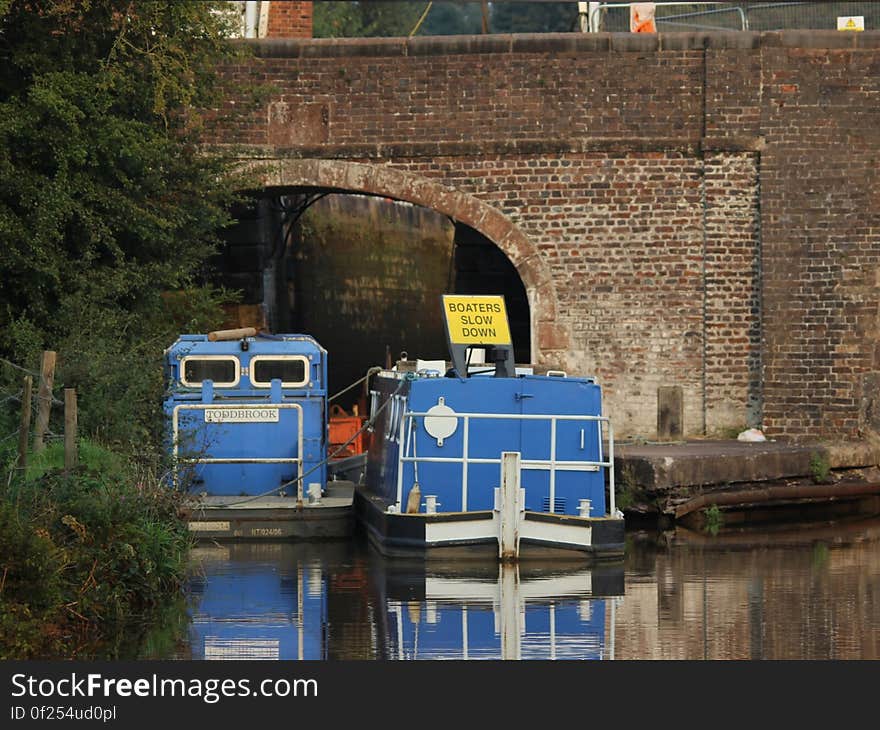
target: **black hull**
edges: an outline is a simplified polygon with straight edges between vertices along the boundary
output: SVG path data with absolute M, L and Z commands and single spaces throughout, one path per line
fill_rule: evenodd
M 448 513 L 403 515 L 386 513 L 386 503 L 363 486 L 355 487 L 354 501 L 355 520 L 374 546 L 383 556 L 397 558 L 417 558 L 435 560 L 455 559 L 498 560 L 498 540 L 493 536 L 460 538 L 446 541 L 442 544 L 430 544 L 427 533 L 433 525 L 444 524 L 465 528 L 468 523 L 491 520 L 493 512 Z M 592 562 L 622 560 L 624 553 L 624 519 L 599 518 L 588 521 L 593 533 L 591 545 L 577 545 L 551 540 L 535 541 L 522 537 L 519 560 L 565 559 Z M 577 519 L 569 516 L 526 512 L 525 521 L 561 526 L 574 523 Z

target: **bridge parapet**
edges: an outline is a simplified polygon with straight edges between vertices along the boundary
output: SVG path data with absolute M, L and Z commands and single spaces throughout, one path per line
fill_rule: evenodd
M 412 57 L 446 55 L 551 53 L 555 54 L 644 52 L 733 49 L 748 50 L 771 48 L 874 49 L 880 47 L 880 31 L 844 32 L 828 30 L 792 30 L 777 31 L 722 31 L 639 33 L 554 33 L 403 37 L 397 38 L 329 38 L 325 39 L 281 38 L 251 39 L 236 41 L 247 44 L 259 58 Z

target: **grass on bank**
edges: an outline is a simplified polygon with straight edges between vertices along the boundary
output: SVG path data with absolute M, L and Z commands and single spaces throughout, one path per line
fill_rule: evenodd
M 79 466 L 68 475 L 63 470 L 63 445 L 53 443 L 38 455 L 33 455 L 25 473 L 9 468 L 0 487 L 0 658 L 115 657 L 122 649 L 130 626 L 144 626 L 153 615 L 164 612 L 179 599 L 186 571 L 190 537 L 178 514 L 180 495 L 160 484 L 159 476 L 130 465 L 125 459 L 99 445 L 83 439 L 79 451 Z

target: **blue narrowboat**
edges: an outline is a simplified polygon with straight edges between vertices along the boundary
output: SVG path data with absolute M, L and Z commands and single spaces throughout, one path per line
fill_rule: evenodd
M 609 419 L 602 415 L 600 386 L 590 377 L 570 377 L 559 371 L 543 375 L 497 372 L 459 376 L 455 369 L 443 375 L 434 368 L 413 369 L 401 361 L 395 369 L 379 372 L 373 382 L 371 412 L 383 411 L 375 420 L 364 480 L 355 490 L 355 512 L 374 544 L 386 555 L 422 553 L 427 557 L 478 556 L 478 546 L 487 546 L 501 558 L 544 557 L 576 551 L 596 560 L 623 556 L 624 518 L 614 505 L 613 462 L 613 435 Z
M 204 537 L 280 538 L 345 536 L 351 532 L 351 488 L 337 482 L 327 491 L 327 353 L 312 336 L 298 334 L 266 335 L 250 329 L 181 335 L 165 352 L 166 397 L 164 403 L 175 483 L 199 497 L 190 519 L 190 528 Z

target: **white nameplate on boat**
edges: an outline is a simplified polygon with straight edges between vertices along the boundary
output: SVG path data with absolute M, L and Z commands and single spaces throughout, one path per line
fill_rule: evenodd
M 228 531 L 230 528 L 230 523 L 227 521 L 195 521 L 187 523 L 189 530 L 198 532 L 205 531 Z
M 225 408 L 219 407 L 213 408 L 205 409 L 205 423 L 245 423 L 268 422 L 279 422 L 279 408 L 260 407 L 248 408 Z

